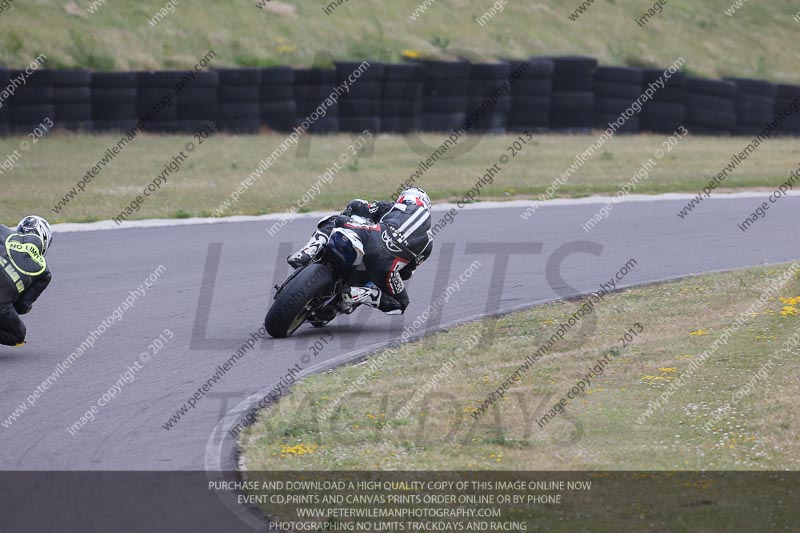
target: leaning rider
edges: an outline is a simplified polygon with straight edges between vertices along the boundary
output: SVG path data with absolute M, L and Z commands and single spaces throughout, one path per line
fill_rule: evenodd
M 52 233 L 49 223 L 39 216 L 31 215 L 21 219 L 15 231 L 0 224 L 0 306 L 0 345 L 16 346 L 24 343 L 26 336 L 26 328 L 19 315 L 23 315 L 31 311 L 33 304 L 47 287 L 51 280 L 51 273 L 45 261 L 45 256 L 52 242 Z
M 364 245 L 364 263 L 373 283 L 362 287 L 352 287 L 344 296 L 345 305 L 364 304 L 377 308 L 387 314 L 402 314 L 409 304 L 409 298 L 404 283 L 418 266 L 430 256 L 433 246 L 433 237 L 431 233 L 431 202 L 424 190 L 412 186 L 401 193 L 396 202 L 353 200 L 341 214 L 323 218 L 317 225 L 317 230 L 303 248 L 286 259 L 294 269 L 309 264 L 326 245 L 333 229 L 337 227 L 347 228 L 357 233 Z

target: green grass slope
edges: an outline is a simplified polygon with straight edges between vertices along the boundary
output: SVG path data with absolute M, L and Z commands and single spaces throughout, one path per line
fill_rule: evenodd
M 732 17 L 725 13 L 734 0 L 669 0 L 662 12 L 640 28 L 635 21 L 651 3 L 628 0 L 597 0 L 574 22 L 568 17 L 582 3 L 578 0 L 528 2 L 521 0 L 507 0 L 504 10 L 480 27 L 475 20 L 495 4 L 488 0 L 427 0 L 426 8 L 415 22 L 409 16 L 422 6 L 421 0 L 345 0 L 329 14 L 324 13 L 327 0 L 280 0 L 246 2 L 180 2 L 155 28 L 147 23 L 167 2 L 160 0 L 78 0 L 60 3 L 44 0 L 13 1 L 0 15 L 0 64 L 18 67 L 28 64 L 40 51 L 47 54 L 50 66 L 107 69 L 173 68 L 190 66 L 210 48 L 219 54 L 214 66 L 289 64 L 309 64 L 328 53 L 337 58 L 379 57 L 396 61 L 405 49 L 424 54 L 463 55 L 477 59 L 544 54 L 589 54 L 608 64 L 667 66 L 679 56 L 686 57 L 689 71 L 706 76 L 743 75 L 786 81 L 798 80 L 794 40 L 800 25 L 792 16 L 800 10 L 792 1 L 746 2 Z M 92 3 L 102 2 L 92 15 L 87 9 Z

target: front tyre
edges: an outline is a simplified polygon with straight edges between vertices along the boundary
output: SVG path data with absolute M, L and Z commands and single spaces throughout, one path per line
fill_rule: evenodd
M 316 299 L 328 291 L 333 282 L 333 272 L 326 266 L 319 263 L 312 263 L 296 275 L 282 290 L 277 296 L 265 318 L 265 327 L 270 336 L 277 338 L 284 338 L 290 336 L 304 322 L 311 311 Z

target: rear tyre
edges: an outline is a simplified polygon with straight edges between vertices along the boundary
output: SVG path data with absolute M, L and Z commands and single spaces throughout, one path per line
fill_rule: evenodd
M 309 304 L 322 293 L 330 287 L 333 281 L 333 274 L 328 267 L 319 263 L 313 263 L 297 274 L 279 294 L 270 308 L 265 318 L 265 327 L 270 336 L 277 338 L 284 338 L 290 336 L 307 318 Z

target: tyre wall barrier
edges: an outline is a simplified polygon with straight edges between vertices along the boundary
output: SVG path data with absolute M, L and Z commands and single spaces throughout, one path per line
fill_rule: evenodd
M 138 84 L 138 74 L 134 72 L 96 72 L 91 74 L 90 87 L 90 97 L 92 108 L 92 126 L 97 131 L 129 131 L 137 124 Z M 57 122 L 56 127 L 61 127 Z
M 212 121 L 218 119 L 218 113 L 219 73 L 215 71 L 196 73 L 194 80 L 175 97 L 176 121 L 176 129 L 181 132 L 188 133 L 196 132 Z M 187 79 L 188 73 L 184 73 L 180 78 Z
M 509 82 L 511 67 L 509 63 L 472 64 L 469 75 L 467 98 L 467 116 L 475 116 L 477 120 L 471 130 L 492 133 L 504 133 L 508 126 L 508 118 L 511 108 L 512 97 L 509 90 L 501 87 Z
M 761 131 L 765 124 L 772 121 L 776 105 L 777 88 L 775 84 L 766 81 L 740 78 L 729 78 L 725 80 L 734 82 L 737 86 L 734 111 L 737 116 L 737 124 L 733 131 L 735 135 L 754 135 Z
M 94 130 L 92 110 L 91 86 L 91 71 L 83 69 L 52 71 L 52 83 L 54 114 L 53 121 L 62 128 L 72 131 L 90 131 Z
M 547 131 L 550 126 L 550 115 L 552 91 L 552 82 L 554 66 L 552 59 L 531 58 L 527 60 L 509 60 L 510 71 L 514 77 L 511 84 L 511 107 L 509 113 L 507 128 L 510 131 Z
M 775 116 L 780 114 L 790 107 L 800 96 L 800 85 L 779 84 L 776 88 L 776 97 L 774 111 L 773 115 Z M 784 135 L 800 136 L 800 112 L 794 112 L 779 126 L 779 132 Z
M 616 67 L 606 67 L 600 66 L 595 74 L 593 90 L 595 97 L 592 125 L 595 128 L 607 129 L 611 123 L 616 123 L 616 132 L 621 133 L 636 133 L 640 131 L 640 115 L 638 114 L 628 117 L 629 110 L 636 100 L 641 95 L 644 78 L 644 71 L 638 68 Z
M 643 87 L 647 87 L 663 79 L 664 86 L 656 91 L 652 99 L 644 104 L 640 119 L 640 131 L 671 134 L 686 123 L 686 92 L 687 76 L 682 72 L 676 72 L 668 79 L 663 78 L 664 69 L 643 69 Z
M 693 77 L 688 77 L 686 85 L 686 126 L 690 133 L 703 134 L 731 134 L 736 127 L 737 123 L 737 117 L 735 110 L 737 91 L 737 85 L 734 81 L 712 80 Z
M 261 118 L 261 101 L 262 69 L 256 68 L 217 69 L 218 76 L 217 99 L 217 125 L 220 130 L 235 133 L 253 134 L 260 132 Z
M 29 132 L 47 120 L 52 120 L 55 128 L 73 131 L 129 131 L 140 124 L 145 131 L 160 133 L 194 132 L 214 120 L 220 131 L 255 134 L 264 131 L 287 132 L 304 123 L 312 133 L 363 132 L 405 133 L 415 131 L 448 132 L 475 116 L 470 131 L 495 133 L 527 131 L 585 132 L 617 122 L 617 133 L 653 132 L 671 134 L 682 125 L 695 134 L 728 135 L 757 135 L 800 97 L 800 85 L 778 84 L 749 78 L 703 79 L 677 72 L 634 114 L 627 112 L 649 85 L 663 78 L 664 70 L 600 66 L 595 58 L 579 56 L 512 58 L 494 63 L 472 63 L 465 61 L 420 61 L 392 64 L 371 61 L 368 69 L 360 69 L 361 61 L 337 61 L 333 68 L 296 68 L 285 66 L 262 68 L 227 68 L 200 72 L 178 71 L 93 72 L 83 69 L 61 70 L 40 69 L 30 75 L 18 70 L 0 68 L 0 90 L 8 97 L 0 102 L 0 134 Z M 792 111 L 791 115 L 779 119 L 778 134 L 800 136 L 800 111 Z M 26 83 L 13 82 L 22 77 Z
M 335 83 L 338 88 L 347 83 L 348 90 L 339 96 L 338 111 L 340 131 L 356 133 L 360 133 L 366 130 L 377 135 L 381 130 L 381 108 L 385 68 L 381 62 L 370 61 L 370 66 L 365 71 L 358 70 L 362 62 L 336 62 L 335 67 Z M 350 79 L 355 79 L 355 83 L 350 83 Z M 356 72 L 360 74 L 355 78 Z
M 22 133 L 29 132 L 47 120 L 53 120 L 55 113 L 53 98 L 53 70 L 41 70 L 28 77 L 25 84 L 18 86 L 8 102 L 8 119 L 9 129 L 13 132 Z M 10 80 L 18 78 L 25 75 L 24 71 L 16 70 L 9 70 L 8 75 Z
M 422 126 L 421 118 L 423 86 L 426 68 L 421 64 L 413 63 L 405 63 L 403 64 L 388 64 L 384 66 L 384 76 L 380 107 L 381 131 L 388 133 L 406 133 L 420 130 Z
M 262 124 L 272 130 L 282 132 L 290 131 L 295 125 L 298 113 L 293 91 L 293 87 L 295 79 L 295 72 L 291 67 L 283 66 L 264 68 L 261 72 L 261 82 L 259 89 L 260 119 Z
M 336 71 L 332 69 L 317 69 L 301 68 L 294 71 L 295 76 L 293 86 L 293 92 L 296 105 L 296 117 L 304 119 L 308 117 L 312 121 L 307 131 L 314 133 L 334 133 L 340 131 L 339 112 L 339 101 L 324 105 L 325 101 L 334 91 L 336 84 Z
M 426 61 L 422 63 L 424 70 L 424 77 L 422 88 L 421 131 L 440 132 L 450 131 L 461 126 L 465 122 L 467 115 L 469 87 L 469 78 L 472 64 L 465 61 L 444 62 L 440 61 Z
M 598 67 L 598 62 L 595 58 L 578 56 L 552 57 L 554 66 L 551 99 L 551 129 L 556 131 L 577 132 L 587 132 L 592 126 L 595 103 L 594 84 L 594 77 Z
M 7 101 L 2 103 L 4 104 L 0 108 L 0 136 L 6 136 L 9 132 L 9 112 L 10 106 Z M 5 68 L 0 68 L 0 87 L 7 87 L 9 83 L 10 77 L 9 70 Z

